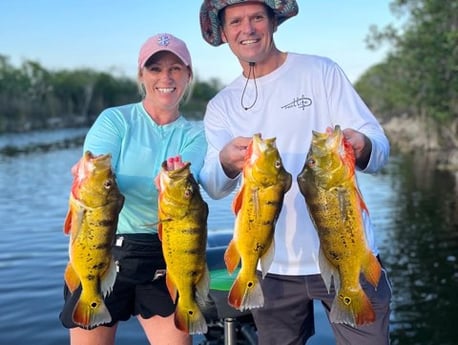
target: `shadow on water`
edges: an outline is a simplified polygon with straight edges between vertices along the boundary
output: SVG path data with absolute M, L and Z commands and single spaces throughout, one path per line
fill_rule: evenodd
M 458 330 L 456 326 L 456 317 L 458 310 L 458 303 L 455 296 L 458 289 L 458 265 L 457 261 L 458 247 L 458 194 L 457 177 L 454 173 L 437 170 L 434 165 L 436 160 L 433 154 L 418 154 L 395 159 L 389 166 L 387 172 L 391 177 L 392 190 L 397 194 L 393 201 L 392 211 L 389 229 L 384 229 L 389 233 L 383 248 L 385 263 L 390 272 L 393 286 L 392 345 L 436 344 L 449 345 L 455 344 L 458 337 Z

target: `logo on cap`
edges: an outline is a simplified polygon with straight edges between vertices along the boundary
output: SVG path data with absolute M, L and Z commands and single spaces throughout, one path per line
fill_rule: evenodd
M 168 35 L 164 34 L 159 36 L 157 41 L 159 46 L 168 46 L 170 43 L 170 37 Z

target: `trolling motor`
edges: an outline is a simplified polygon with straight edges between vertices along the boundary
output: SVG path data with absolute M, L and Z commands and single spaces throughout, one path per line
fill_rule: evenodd
M 228 274 L 224 261 L 224 253 L 228 244 L 232 238 L 232 231 L 209 232 L 207 243 L 207 263 L 210 273 L 210 303 L 203 312 L 208 324 L 208 332 L 204 335 L 206 339 L 199 343 L 199 345 L 257 345 L 257 338 L 255 325 L 250 311 L 241 312 L 230 306 L 227 302 L 228 293 L 237 274 L 237 270 L 231 275 Z

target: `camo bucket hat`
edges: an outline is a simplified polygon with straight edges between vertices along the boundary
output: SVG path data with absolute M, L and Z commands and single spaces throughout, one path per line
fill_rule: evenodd
M 298 13 L 298 6 L 296 0 L 204 0 L 200 10 L 200 21 L 202 36 L 208 43 L 214 46 L 218 46 L 222 44 L 220 29 L 221 23 L 218 15 L 220 11 L 226 7 L 231 5 L 249 2 L 256 2 L 263 3 L 272 9 L 278 21 L 278 26 L 286 20 L 294 16 Z

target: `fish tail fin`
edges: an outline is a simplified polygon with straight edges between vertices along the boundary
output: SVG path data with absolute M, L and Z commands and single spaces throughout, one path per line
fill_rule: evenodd
M 369 299 L 361 288 L 357 290 L 344 290 L 338 291 L 331 308 L 330 317 L 331 322 L 348 324 L 355 327 L 371 323 L 375 320 L 375 313 Z
M 111 322 L 112 320 L 110 313 L 103 300 L 100 296 L 96 296 L 95 298 L 91 298 L 85 294 L 83 288 L 81 295 L 74 308 L 73 315 L 73 322 L 87 329 L 89 329 L 99 325 Z
M 204 316 L 202 312 L 196 303 L 186 303 L 181 299 L 179 297 L 175 312 L 175 324 L 177 328 L 186 333 L 191 334 L 200 334 L 207 333 L 207 324 Z
M 366 256 L 366 259 L 362 266 L 362 272 L 367 280 L 375 289 L 378 285 L 378 283 L 380 279 L 381 273 L 381 265 L 376 256 L 371 252 Z
M 260 283 L 256 275 L 251 275 L 249 276 L 240 271 L 232 286 L 228 296 L 228 303 L 235 308 L 241 311 L 249 309 L 258 308 L 264 306 L 264 298 Z

